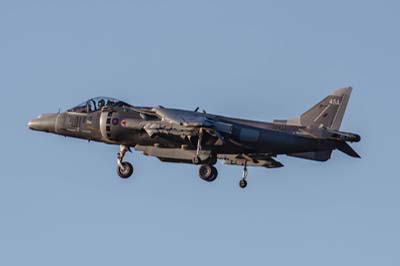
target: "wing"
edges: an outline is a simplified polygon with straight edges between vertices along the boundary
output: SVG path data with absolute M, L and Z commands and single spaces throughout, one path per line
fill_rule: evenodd
M 199 135 L 200 129 L 217 138 L 216 145 L 222 145 L 226 136 L 232 134 L 234 125 L 219 120 L 216 116 L 208 114 L 159 107 L 149 109 L 135 109 L 144 117 L 157 117 L 157 120 L 151 119 L 143 122 L 143 128 L 150 136 L 159 135 L 176 135 L 185 138 L 191 138 Z M 267 154 L 218 154 L 218 159 L 222 159 L 225 164 L 236 165 L 244 165 L 246 161 L 248 166 L 257 166 L 269 168 L 278 168 L 283 167 L 283 164 L 273 159 L 271 155 Z M 163 161 L 172 162 L 192 163 L 192 160 L 195 155 L 195 150 L 187 149 L 189 150 L 154 147 L 135 146 L 135 149 L 141 151 L 146 155 L 154 156 Z M 203 150 L 199 155 L 206 160 L 210 155 L 210 151 Z
M 215 137 L 222 142 L 224 141 L 224 135 L 232 134 L 233 126 L 234 125 L 220 121 L 214 115 L 174 109 L 170 109 L 159 106 L 154 108 L 134 108 L 134 111 L 139 112 L 144 120 L 139 124 L 135 121 L 125 121 L 125 125 L 128 127 L 138 127 L 146 131 L 149 136 L 160 135 L 172 135 L 179 136 L 183 138 L 189 138 L 198 136 L 200 129 Z
M 134 147 L 137 151 L 141 151 L 144 155 L 156 157 L 162 161 L 166 162 L 183 163 L 187 163 L 192 164 L 192 160 L 195 155 L 195 151 L 176 148 L 177 149 L 169 148 L 164 148 L 149 146 L 142 146 L 138 145 Z M 240 154 L 236 155 L 226 154 L 219 154 L 217 159 L 222 159 L 224 162 L 224 164 L 244 166 L 246 160 L 248 166 L 256 166 L 268 168 L 280 168 L 284 166 L 283 164 L 277 161 L 268 155 L 262 154 Z M 210 155 L 209 151 L 203 150 L 199 155 L 202 160 L 206 160 Z

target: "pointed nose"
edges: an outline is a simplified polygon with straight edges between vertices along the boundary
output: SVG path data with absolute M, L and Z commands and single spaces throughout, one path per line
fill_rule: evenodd
M 28 128 L 32 130 L 48 132 L 55 132 L 56 118 L 57 120 L 58 114 L 44 114 L 40 116 L 38 117 L 40 118 L 33 119 L 28 122 Z

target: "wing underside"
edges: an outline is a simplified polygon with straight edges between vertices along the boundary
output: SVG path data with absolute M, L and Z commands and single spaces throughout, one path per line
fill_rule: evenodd
M 150 146 L 144 146 L 139 145 L 135 146 L 136 151 L 141 151 L 144 155 L 156 157 L 162 161 L 169 162 L 192 163 L 192 158 L 196 155 L 196 151 L 194 150 L 178 148 L 165 148 Z M 218 159 L 223 160 L 224 164 L 232 165 L 236 165 L 243 166 L 246 161 L 248 166 L 255 166 L 269 168 L 278 168 L 283 167 L 283 164 L 277 161 L 268 155 L 262 154 L 218 154 Z M 204 150 L 200 152 L 199 156 L 202 161 L 207 161 L 211 154 L 211 151 Z

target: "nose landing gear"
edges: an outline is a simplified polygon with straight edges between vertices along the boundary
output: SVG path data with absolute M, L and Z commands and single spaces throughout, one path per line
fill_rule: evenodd
M 134 169 L 131 163 L 127 162 L 124 162 L 123 159 L 127 151 L 131 152 L 130 148 L 128 146 L 122 145 L 120 146 L 120 150 L 117 155 L 117 173 L 121 178 L 126 179 L 132 176 Z
M 117 170 L 118 175 L 123 179 L 126 179 L 132 176 L 134 169 L 131 163 L 127 162 L 122 162 L 121 165 L 122 166 L 118 165 Z

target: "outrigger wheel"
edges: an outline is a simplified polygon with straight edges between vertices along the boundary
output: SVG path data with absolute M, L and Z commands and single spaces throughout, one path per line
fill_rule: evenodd
M 247 187 L 247 183 L 246 179 L 241 179 L 239 183 L 239 186 L 243 189 Z

